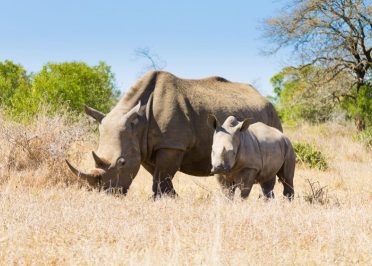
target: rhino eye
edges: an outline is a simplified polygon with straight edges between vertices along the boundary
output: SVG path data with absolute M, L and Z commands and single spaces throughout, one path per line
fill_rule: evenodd
M 125 165 L 126 161 L 123 157 L 120 157 L 117 161 L 117 166 L 119 167 L 123 167 Z

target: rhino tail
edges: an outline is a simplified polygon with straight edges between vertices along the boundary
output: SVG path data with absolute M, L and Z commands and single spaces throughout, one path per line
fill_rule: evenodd
M 283 130 L 281 122 L 277 112 L 275 108 L 271 102 L 268 103 L 268 108 L 269 108 L 268 112 L 270 115 L 270 122 L 271 120 L 270 126 L 271 126 L 283 132 Z

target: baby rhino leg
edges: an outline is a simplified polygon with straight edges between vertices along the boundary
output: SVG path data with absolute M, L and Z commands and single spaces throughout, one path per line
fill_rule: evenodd
M 241 171 L 238 176 L 235 177 L 235 183 L 239 184 L 239 187 L 241 191 L 241 197 L 242 199 L 246 199 L 249 195 L 253 185 L 255 182 L 257 175 L 257 171 L 253 169 L 245 169 Z
M 291 201 L 294 197 L 294 191 L 293 182 L 295 167 L 295 159 L 291 159 L 293 160 L 286 160 L 278 173 L 278 176 L 284 187 L 283 194 L 285 196 Z
M 234 198 L 234 194 L 237 186 L 233 180 L 229 180 L 225 175 L 220 174 L 216 174 L 217 179 L 220 184 L 224 194 L 225 194 L 226 197 L 232 200 Z
M 273 190 L 276 182 L 276 177 L 274 177 L 268 181 L 260 183 L 263 194 L 266 199 L 271 199 L 275 197 L 274 194 Z

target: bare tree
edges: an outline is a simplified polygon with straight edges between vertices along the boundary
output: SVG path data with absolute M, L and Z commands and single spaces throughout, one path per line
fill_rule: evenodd
M 370 0 L 292 0 L 283 13 L 278 16 L 266 20 L 264 30 L 264 35 L 273 45 L 269 52 L 274 53 L 285 47 L 294 47 L 294 53 L 298 55 L 301 60 L 301 65 L 314 65 L 327 70 L 327 80 L 323 76 L 323 81 L 327 82 L 346 72 L 353 77 L 353 83 L 351 87 L 356 88 L 357 93 L 362 86 L 366 84 L 367 80 L 371 80 L 372 76 L 372 8 Z M 352 97 L 356 102 L 357 98 L 349 93 L 344 93 L 341 95 L 334 95 L 335 98 L 342 97 Z M 352 88 L 348 88 L 350 93 Z
M 166 62 L 159 57 L 158 54 L 153 51 L 148 47 L 143 47 L 141 48 L 137 48 L 135 51 L 135 55 L 136 57 L 145 59 L 149 62 L 148 63 L 144 68 L 145 71 L 154 70 L 161 70 L 165 68 L 166 66 Z
M 283 47 L 289 46 L 293 46 L 295 51 L 301 58 L 305 64 L 316 64 L 333 68 L 336 75 L 346 70 L 352 72 L 355 77 L 357 87 L 363 86 L 367 73 L 369 76 L 372 65 L 372 6 L 367 3 L 372 1 L 354 0 L 294 0 L 284 14 L 277 17 L 271 18 L 266 21 L 265 36 L 267 38 L 276 45 L 271 51 L 274 52 Z

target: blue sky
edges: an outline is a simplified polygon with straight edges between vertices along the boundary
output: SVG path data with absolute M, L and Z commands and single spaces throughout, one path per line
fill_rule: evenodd
M 285 66 L 286 58 L 284 53 L 269 57 L 261 55 L 260 50 L 268 44 L 261 37 L 260 24 L 265 18 L 275 15 L 283 5 L 284 1 L 265 0 L 255 1 L 160 1 L 72 1 L 68 0 L 62 1 L 6 1 L 0 0 L 1 13 L 0 20 L 1 33 L 0 44 L 0 60 L 9 59 L 21 64 L 29 71 L 38 72 L 45 62 L 84 61 L 91 65 L 96 64 L 101 60 L 112 66 L 119 88 L 125 92 L 139 78 L 147 62 L 135 56 L 135 50 L 142 47 L 149 47 L 168 63 L 165 69 L 180 77 L 191 78 L 200 78 L 217 74 L 233 81 L 252 83 L 265 95 L 270 94 L 272 89 L 268 79 Z

